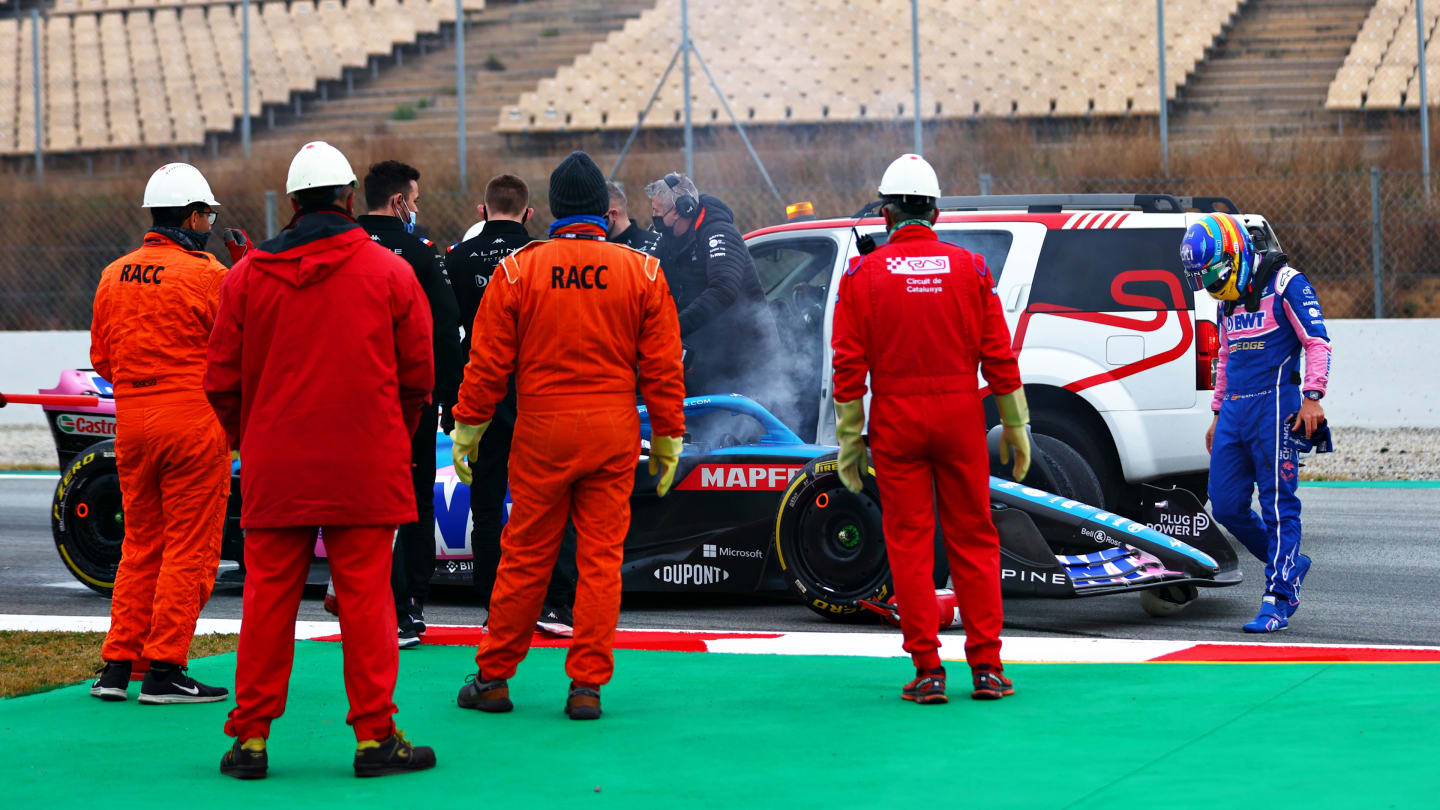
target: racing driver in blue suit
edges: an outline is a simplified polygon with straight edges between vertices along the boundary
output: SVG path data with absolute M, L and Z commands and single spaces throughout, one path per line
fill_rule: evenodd
M 1211 457 L 1209 493 L 1214 517 L 1266 566 L 1265 592 L 1259 614 L 1242 628 L 1247 632 L 1266 633 L 1285 629 L 1299 606 L 1301 584 L 1312 562 L 1301 552 L 1301 505 L 1297 494 L 1299 449 L 1328 435 L 1321 403 L 1328 382 L 1331 349 L 1318 298 L 1309 279 L 1289 265 L 1280 250 L 1258 253 L 1244 224 L 1228 214 L 1209 214 L 1188 228 L 1179 251 L 1193 289 L 1202 289 L 1221 302 L 1219 362 L 1212 408 L 1216 415 L 1206 438 Z M 1258 485 L 1260 515 L 1251 509 L 1252 494 Z M 1303 381 L 1299 375 L 1301 355 L 1305 358 Z

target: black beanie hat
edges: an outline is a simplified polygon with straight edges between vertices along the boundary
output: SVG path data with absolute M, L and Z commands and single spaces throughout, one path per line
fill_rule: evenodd
M 565 158 L 551 174 L 549 185 L 549 205 L 552 215 L 557 219 L 569 216 L 582 215 L 604 216 L 609 206 L 609 195 L 604 174 L 585 151 L 575 151 Z

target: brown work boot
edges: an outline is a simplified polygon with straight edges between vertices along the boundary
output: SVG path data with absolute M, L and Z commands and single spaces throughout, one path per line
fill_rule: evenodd
M 971 697 L 976 700 L 997 700 L 1014 694 L 1014 687 L 1012 682 L 1003 675 L 1003 669 L 999 667 L 992 667 L 988 665 L 980 665 L 972 668 L 974 690 Z
M 572 720 L 589 720 L 598 719 L 601 715 L 600 693 L 598 687 L 571 681 L 565 712 Z
M 508 683 L 505 679 L 485 680 L 483 674 L 477 671 L 474 675 L 467 676 L 465 685 L 460 691 L 457 698 L 457 704 L 462 708 L 477 709 L 484 712 L 497 713 L 511 712 L 514 706 L 509 697 Z
M 902 688 L 902 699 L 909 700 L 921 705 L 940 704 L 947 703 L 948 699 L 945 693 L 946 672 L 942 666 L 926 670 L 917 669 L 916 678 Z

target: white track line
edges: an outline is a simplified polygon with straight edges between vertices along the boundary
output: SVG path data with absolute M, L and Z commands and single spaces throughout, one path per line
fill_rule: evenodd
M 1198 646 L 1288 648 L 1319 648 L 1341 650 L 1440 650 L 1440 647 L 1415 645 L 1370 645 L 1233 641 L 1107 639 L 1021 636 L 1003 638 L 1002 659 L 1008 663 L 1141 663 Z M 904 657 L 899 631 L 875 633 L 843 632 L 807 632 L 621 628 L 625 632 L 719 635 L 705 642 L 709 652 L 733 654 Z M 0 614 L 0 630 L 43 631 L 107 631 L 109 626 L 109 617 Z M 337 635 L 340 631 L 338 621 L 297 621 L 295 638 L 308 639 Z M 198 634 L 239 633 L 239 619 L 202 619 L 196 624 Z M 963 659 L 964 636 L 960 633 L 942 634 L 942 657 L 956 662 Z M 478 630 L 479 626 L 442 626 Z

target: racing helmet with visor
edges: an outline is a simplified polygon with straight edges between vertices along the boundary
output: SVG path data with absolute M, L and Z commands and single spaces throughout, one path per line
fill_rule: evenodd
M 1180 257 L 1192 290 L 1196 291 L 1205 290 L 1216 300 L 1235 301 L 1249 293 L 1260 257 L 1245 225 L 1232 215 L 1224 213 L 1215 213 L 1207 215 L 1188 227 L 1180 247 Z

